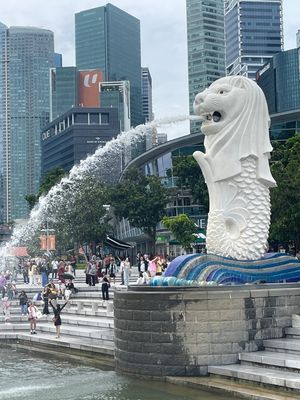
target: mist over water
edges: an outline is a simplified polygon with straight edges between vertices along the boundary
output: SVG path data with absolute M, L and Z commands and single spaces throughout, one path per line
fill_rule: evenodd
M 55 222 L 59 212 L 63 205 L 68 207 L 70 200 L 79 189 L 82 181 L 88 177 L 93 177 L 98 179 L 102 182 L 107 181 L 107 176 L 112 174 L 118 167 L 121 168 L 121 154 L 126 154 L 126 149 L 139 142 L 152 129 L 164 125 L 172 124 L 187 120 L 200 120 L 197 116 L 185 116 L 180 116 L 155 120 L 144 125 L 140 125 L 135 128 L 120 134 L 117 137 L 106 143 L 104 147 L 100 147 L 91 155 L 70 170 L 68 177 L 63 178 L 60 182 L 51 189 L 46 196 L 41 196 L 37 204 L 32 210 L 26 223 L 15 228 L 11 240 L 4 246 L 0 248 L 0 262 L 4 260 L 10 248 L 18 246 L 25 246 L 30 241 L 46 222 Z

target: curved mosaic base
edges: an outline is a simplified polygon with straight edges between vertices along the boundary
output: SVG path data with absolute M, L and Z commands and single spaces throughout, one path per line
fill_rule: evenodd
M 155 286 L 190 286 L 213 285 L 226 285 L 252 283 L 266 283 L 295 282 L 300 280 L 300 261 L 290 256 L 280 253 L 267 253 L 264 257 L 258 260 L 251 260 L 241 261 L 210 254 L 195 254 L 180 256 L 173 260 L 168 267 L 163 276 L 154 277 L 151 281 L 150 285 Z

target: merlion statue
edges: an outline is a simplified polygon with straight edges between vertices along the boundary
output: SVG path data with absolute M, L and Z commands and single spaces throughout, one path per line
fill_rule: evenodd
M 269 166 L 269 159 L 272 148 L 269 138 L 269 125 L 270 121 L 267 105 L 263 92 L 255 82 L 242 76 L 231 76 L 217 80 L 207 89 L 197 95 L 194 104 L 194 112 L 203 118 L 201 129 L 205 136 L 204 144 L 206 153 L 195 151 L 194 156 L 202 170 L 208 189 L 210 199 L 207 232 L 207 251 L 214 254 L 239 260 L 253 260 L 261 258 L 266 251 L 270 219 L 270 203 L 269 188 L 277 185 L 271 174 Z

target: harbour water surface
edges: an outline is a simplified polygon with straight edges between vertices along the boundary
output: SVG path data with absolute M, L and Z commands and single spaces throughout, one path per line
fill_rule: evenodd
M 76 361 L 68 359 L 50 357 L 46 355 L 38 355 L 32 352 L 8 348 L 0 347 L 0 400 L 51 400 L 55 399 L 64 400 L 188 400 L 228 400 L 230 397 L 150 380 L 142 380 L 125 377 L 118 374 L 112 369 L 84 365 Z

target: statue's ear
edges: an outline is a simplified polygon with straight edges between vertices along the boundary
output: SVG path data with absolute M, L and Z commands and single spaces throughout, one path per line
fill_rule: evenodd
M 246 81 L 245 81 L 244 77 L 237 75 L 238 76 L 234 76 L 234 86 L 240 88 L 244 89 L 246 88 L 245 85 Z

